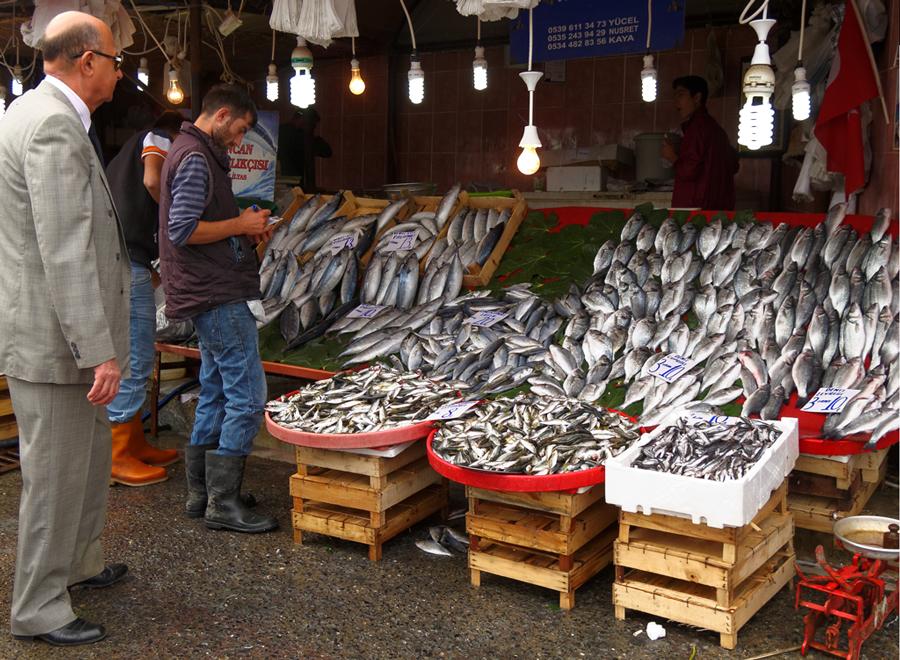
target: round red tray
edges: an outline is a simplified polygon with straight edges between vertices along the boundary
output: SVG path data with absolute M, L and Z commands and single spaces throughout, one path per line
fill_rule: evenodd
M 346 449 L 381 448 L 424 438 L 434 429 L 432 421 L 427 421 L 376 432 L 351 434 L 315 434 L 286 428 L 274 422 L 266 411 L 265 419 L 268 432 L 273 436 L 287 443 L 308 447 L 330 449 Z
M 430 464 L 436 472 L 453 481 L 469 486 L 490 490 L 512 492 L 547 492 L 562 491 L 573 492 L 581 488 L 605 482 L 605 466 L 558 474 L 542 475 L 512 474 L 462 467 L 451 463 L 437 456 L 432 447 L 433 439 L 437 432 L 436 428 L 430 433 L 426 442 L 427 456 Z M 636 423 L 636 419 L 613 408 L 608 411 L 616 413 Z

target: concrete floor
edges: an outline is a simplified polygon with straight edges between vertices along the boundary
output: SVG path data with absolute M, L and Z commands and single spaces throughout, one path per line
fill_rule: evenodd
M 437 557 L 418 551 L 413 542 L 428 535 L 425 523 L 387 543 L 381 563 L 370 563 L 364 546 L 307 533 L 304 546 L 294 546 L 290 530 L 288 480 L 294 469 L 290 462 L 251 457 L 245 483 L 261 500 L 261 509 L 276 513 L 282 526 L 276 533 L 253 536 L 209 531 L 199 522 L 180 515 L 185 491 L 181 463 L 171 467 L 169 481 L 146 488 L 111 487 L 105 544 L 108 561 L 125 561 L 132 570 L 123 582 L 106 590 L 78 591 L 72 597 L 79 615 L 107 626 L 110 635 L 103 643 L 74 650 L 54 649 L 41 643 L 16 641 L 0 633 L 0 658 L 195 658 L 202 657 L 233 658 L 681 658 L 687 660 L 696 648 L 696 658 L 744 658 L 800 644 L 802 616 L 793 610 L 793 592 L 786 588 L 741 630 L 736 651 L 721 650 L 715 634 L 664 621 L 668 636 L 652 643 L 645 634 L 633 635 L 653 619 L 637 613 L 620 622 L 614 619 L 611 601 L 612 568 L 606 569 L 577 592 L 575 610 L 559 611 L 555 592 L 485 574 L 481 588 L 470 587 L 465 557 Z M 0 599 L 5 618 L 11 595 L 21 474 L 16 471 L 0 476 Z M 863 647 L 867 658 L 897 658 L 897 618 Z M 872 503 L 873 510 L 897 516 L 897 491 L 883 486 Z M 801 532 L 797 541 L 803 555 L 820 541 L 829 549 L 830 537 Z M 184 438 L 170 432 L 161 438 L 162 446 L 182 446 Z M 453 489 L 454 509 L 462 505 L 462 491 Z

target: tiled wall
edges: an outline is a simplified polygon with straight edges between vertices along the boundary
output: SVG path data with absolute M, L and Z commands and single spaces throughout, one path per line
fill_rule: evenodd
M 407 100 L 406 59 L 402 58 L 394 79 L 396 134 L 388 143 L 388 57 L 363 58 L 361 62 L 368 89 L 360 98 L 348 94 L 349 64 L 342 60 L 316 62 L 316 72 L 322 135 L 332 146 L 334 157 L 319 160 L 318 181 L 321 188 L 373 189 L 387 182 L 389 157 L 396 163 L 395 181 L 431 181 L 442 191 L 457 181 L 532 190 L 533 180 L 516 171 L 517 144 L 527 120 L 528 102 L 525 85 L 517 74 L 523 69 L 507 67 L 505 49 L 499 46 L 485 51 L 489 66 L 489 89 L 479 93 L 472 88 L 472 50 L 423 54 L 421 59 L 426 75 L 426 100 L 417 107 Z M 736 144 L 742 60 L 751 56 L 755 39 L 751 29 L 737 26 L 687 31 L 682 47 L 656 55 L 660 99 L 651 105 L 640 100 L 640 55 L 566 61 L 565 83 L 540 82 L 535 96 L 535 122 L 548 149 L 548 137 L 566 134 L 583 146 L 617 141 L 630 147 L 635 134 L 677 128 L 678 118 L 670 103 L 672 79 L 690 73 L 706 76 L 710 31 L 721 54 L 724 76 L 722 89 L 708 100 L 708 108 Z M 735 180 L 739 207 L 769 209 L 773 158 L 744 157 Z M 862 203 L 869 211 L 897 197 L 897 154 L 883 125 L 875 131 L 876 170 L 869 189 L 879 188 L 878 202 L 870 192 Z M 820 195 L 815 202 L 803 206 L 790 200 L 797 169 L 785 164 L 780 177 L 782 195 L 776 206 L 788 210 L 823 210 L 827 195 Z M 884 74 L 886 87 L 896 94 L 896 72 Z M 897 15 L 893 16 L 889 44 L 897 41 Z M 885 70 L 890 63 L 889 58 L 882 61 Z

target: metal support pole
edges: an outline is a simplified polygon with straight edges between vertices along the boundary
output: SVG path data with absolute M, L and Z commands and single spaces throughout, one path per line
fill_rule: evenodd
M 202 31 L 202 11 L 201 4 L 195 2 L 190 5 L 189 18 L 189 55 L 191 66 L 191 112 L 192 120 L 196 120 L 200 114 L 201 104 L 203 95 L 201 91 L 202 49 L 201 39 Z

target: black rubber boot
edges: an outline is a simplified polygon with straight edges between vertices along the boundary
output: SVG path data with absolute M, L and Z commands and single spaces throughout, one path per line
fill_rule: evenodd
M 240 489 L 247 457 L 224 456 L 209 450 L 206 454 L 206 484 L 208 500 L 205 516 L 205 525 L 211 529 L 223 529 L 247 533 L 258 533 L 271 531 L 279 527 L 276 518 L 253 512 L 245 505 L 240 496 Z
M 206 445 L 187 445 L 185 449 L 185 464 L 188 492 L 185 507 L 185 512 L 188 518 L 198 518 L 204 516 L 207 506 L 206 469 L 206 453 L 218 447 L 214 444 Z M 251 493 L 245 493 L 240 496 L 244 506 L 253 507 L 258 503 L 256 499 Z

